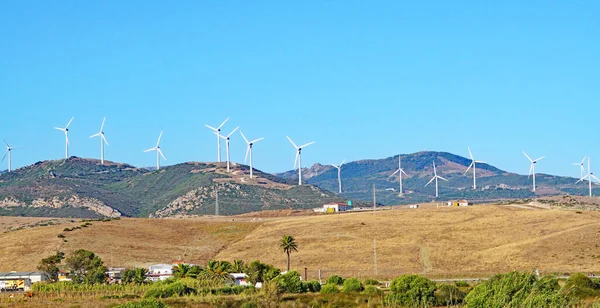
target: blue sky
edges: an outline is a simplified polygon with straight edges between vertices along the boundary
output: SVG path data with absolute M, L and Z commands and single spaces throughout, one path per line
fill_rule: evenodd
M 272 173 L 292 169 L 295 152 L 284 136 L 288 135 L 298 143 L 317 141 L 302 153 L 305 167 L 317 162 L 326 164 L 428 150 L 445 151 L 465 156 L 469 145 L 477 158 L 509 171 L 527 174 L 529 166 L 522 149 L 532 156 L 548 156 L 535 168 L 538 172 L 577 176 L 580 171 L 570 164 L 589 154 L 600 162 L 597 121 L 600 110 L 600 19 L 596 18 L 600 5 L 594 2 L 538 1 L 360 1 L 16 1 L 0 3 L 0 115 L 0 133 L 11 145 L 24 147 L 13 152 L 13 168 L 45 160 L 64 156 L 64 135 L 52 127 L 63 126 L 75 115 L 70 134 L 72 156 L 99 157 L 99 141 L 87 138 L 98 131 L 103 117 L 107 117 L 105 132 L 110 145 L 106 150 L 106 159 L 141 166 L 154 165 L 155 155 L 141 151 L 153 146 L 160 131 L 165 130 L 161 144 L 168 165 L 186 161 L 216 161 L 216 139 L 204 124 L 217 125 L 229 116 L 224 132 L 239 125 L 248 138 L 266 137 L 254 147 L 255 167 Z M 232 160 L 244 161 L 245 145 L 238 133 L 231 140 Z

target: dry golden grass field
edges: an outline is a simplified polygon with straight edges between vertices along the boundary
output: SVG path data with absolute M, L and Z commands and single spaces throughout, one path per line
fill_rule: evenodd
M 17 270 L 33 270 L 39 260 L 58 248 L 66 252 L 81 248 L 92 250 L 101 256 L 107 265 L 122 266 L 146 266 L 153 263 L 169 263 L 179 256 L 188 262 L 204 264 L 210 258 L 227 260 L 242 259 L 247 261 L 258 260 L 285 268 L 286 256 L 277 249 L 278 241 L 284 234 L 294 235 L 300 250 L 292 255 L 292 268 L 303 273 L 305 266 L 309 271 L 309 278 L 314 278 L 320 268 L 325 276 L 335 273 L 347 276 L 374 276 L 373 239 L 376 239 L 376 254 L 378 278 L 389 278 L 405 273 L 418 273 L 433 277 L 476 277 L 514 270 L 530 270 L 537 268 L 543 273 L 600 271 L 600 212 L 504 206 L 483 206 L 442 208 L 428 207 L 372 212 L 325 215 L 258 218 L 240 217 L 177 219 L 124 219 L 107 222 L 93 222 L 90 227 L 64 233 L 63 228 L 81 225 L 80 222 L 1 233 L 2 251 L 0 258 L 0 271 Z M 67 242 L 57 237 L 58 233 L 65 234 Z

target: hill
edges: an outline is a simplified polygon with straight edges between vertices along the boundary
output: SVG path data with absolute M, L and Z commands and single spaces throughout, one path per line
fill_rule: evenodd
M 129 165 L 110 162 L 103 165 L 97 160 L 72 157 L 65 160 L 45 161 L 0 175 L 0 215 L 30 216 L 79 217 L 163 217 L 179 215 L 192 215 L 215 214 L 217 198 L 219 214 L 231 215 L 269 209 L 305 209 L 319 206 L 325 202 L 340 199 L 331 193 L 311 185 L 296 186 L 281 178 L 255 170 L 253 179 L 249 179 L 249 168 L 244 165 L 233 164 L 232 173 L 226 173 L 225 168 L 213 163 L 184 163 L 153 170 L 138 168 Z
M 278 240 L 284 235 L 294 235 L 298 244 L 298 252 L 292 254 L 292 268 L 303 273 L 306 266 L 310 279 L 316 279 L 320 269 L 324 278 L 334 273 L 346 276 L 370 277 L 374 275 L 373 239 L 376 239 L 377 277 L 388 278 L 407 273 L 417 273 L 435 277 L 478 277 L 514 270 L 528 271 L 537 268 L 543 273 L 586 272 L 599 272 L 600 249 L 597 245 L 597 236 L 600 232 L 600 213 L 595 211 L 582 211 L 536 208 L 525 204 L 510 206 L 486 205 L 467 207 L 437 208 L 433 206 L 423 206 L 417 210 L 404 208 L 370 213 L 352 213 L 332 215 L 277 217 L 213 217 L 174 219 L 154 219 L 124 218 L 117 220 L 92 222 L 88 227 L 66 232 L 63 228 L 83 225 L 78 221 L 0 233 L 0 241 L 6 244 L 0 257 L 0 271 L 17 270 L 31 270 L 43 256 L 51 254 L 57 249 L 67 252 L 81 248 L 94 251 L 111 266 L 145 266 L 155 263 L 167 263 L 180 257 L 188 262 L 203 264 L 210 259 L 232 260 L 239 259 L 250 261 L 257 259 L 284 269 L 287 257 L 278 249 Z M 56 234 L 63 234 L 65 239 L 58 238 Z M 36 243 L 27 246 L 21 243 Z
M 408 154 L 402 154 L 402 167 L 408 175 L 403 177 L 404 196 L 398 197 L 399 184 L 396 176 L 390 178 L 391 174 L 398 168 L 398 155 L 382 159 L 361 160 L 347 163 L 342 168 L 343 197 L 350 199 L 372 200 L 373 193 L 372 189 L 374 184 L 377 191 L 377 201 L 382 204 L 405 204 L 430 201 L 435 197 L 435 185 L 424 186 L 433 176 L 433 169 L 432 162 L 435 161 L 438 175 L 442 176 L 449 181 L 439 181 L 439 200 L 464 199 L 479 201 L 491 201 L 503 199 L 530 198 L 538 196 L 558 195 L 565 194 L 583 195 L 587 194 L 587 186 L 583 184 L 574 184 L 578 179 L 536 173 L 537 190 L 535 195 L 531 190 L 531 179 L 526 176 L 507 172 L 485 163 L 477 164 L 477 190 L 472 189 L 472 172 L 464 174 L 472 160 L 467 158 L 444 152 L 431 152 L 427 151 Z M 331 191 L 337 191 L 337 169 L 317 164 L 303 172 L 303 178 L 307 183 L 315 185 Z M 289 179 L 297 179 L 297 171 L 289 171 L 276 175 Z M 596 189 L 596 194 L 600 194 L 600 189 Z

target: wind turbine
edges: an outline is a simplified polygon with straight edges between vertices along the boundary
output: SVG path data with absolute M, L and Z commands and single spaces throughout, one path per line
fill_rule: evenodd
M 438 196 L 438 179 L 445 180 L 443 181 L 448 181 L 448 180 L 442 177 L 437 175 L 436 169 L 435 162 L 433 162 L 434 176 L 425 186 L 425 187 L 429 185 L 431 182 L 435 180 L 436 199 Z
M 253 144 L 259 141 L 264 139 L 264 137 L 259 138 L 251 141 L 248 141 L 240 129 L 240 133 L 247 144 L 247 149 L 245 158 L 244 162 L 246 162 L 248 158 L 248 154 L 250 154 L 250 178 L 254 177 L 253 176 L 253 156 L 252 152 Z
M 228 118 L 227 118 L 216 128 L 210 126 L 205 124 L 205 126 L 212 130 L 216 133 L 217 137 L 218 153 L 218 163 L 222 162 L 221 161 L 221 149 L 220 144 L 221 134 L 220 134 L 222 126 L 230 119 Z
M 331 164 L 331 166 L 335 167 L 338 171 L 338 193 L 341 194 L 342 192 L 341 174 L 341 169 L 342 165 L 346 162 L 345 161 L 344 159 L 341 164 L 338 166 Z
M 591 171 L 590 167 L 591 163 L 590 164 L 590 159 L 588 156 L 588 173 L 584 176 L 583 176 L 575 183 L 577 183 L 584 181 L 587 177 L 588 180 L 589 190 L 589 195 L 591 198 L 592 194 L 592 178 L 598 181 L 600 181 Z
M 464 174 L 466 175 L 466 174 L 471 168 L 472 166 L 473 172 L 473 188 L 475 191 L 476 187 L 476 163 L 484 163 L 483 161 L 479 161 L 475 160 L 470 149 L 470 147 L 468 147 L 469 154 L 471 159 L 471 163 L 467 169 Z
M 222 138 L 226 140 L 226 152 L 227 168 L 227 172 L 230 172 L 230 155 L 229 146 L 230 136 L 239 129 L 239 126 L 232 131 L 232 132 L 226 136 L 220 135 L 216 132 L 213 132 Z
M 401 168 L 401 155 L 399 155 L 399 162 L 398 169 L 388 177 L 388 179 L 395 175 L 397 173 L 398 173 L 399 183 L 399 196 L 401 196 L 403 195 L 403 191 L 402 174 L 408 176 L 405 171 Z
M 580 168 L 580 178 L 583 178 L 584 176 L 584 170 L 585 172 L 584 164 L 586 157 L 585 155 L 580 163 L 573 163 L 573 165 L 581 167 Z
M 100 130 L 98 133 L 91 136 L 89 138 L 100 137 L 100 141 L 101 157 L 101 164 L 104 164 L 104 144 L 108 145 L 108 143 L 105 137 L 103 130 L 104 125 L 106 118 L 107 117 L 104 117 Z
M 68 128 L 72 121 L 73 121 L 74 117 L 72 117 L 68 123 L 65 128 L 53 127 L 56 129 L 64 132 L 65 133 L 66 143 L 66 152 L 65 159 L 68 159 L 69 155 L 69 144 L 68 133 L 69 129 Z
M 294 168 L 295 168 L 297 163 L 298 164 L 299 184 L 297 185 L 302 185 L 302 173 L 301 154 L 302 148 L 306 147 L 314 143 L 314 141 L 300 146 L 298 146 L 292 141 L 290 137 L 286 136 L 290 143 L 295 147 L 297 151 L 295 160 L 294 164 Z
M 532 160 L 523 150 L 523 153 L 531 163 L 530 169 L 528 177 L 529 179 L 529 176 L 533 175 L 533 191 L 534 193 L 536 188 L 535 171 L 535 164 L 539 161 L 546 157 L 544 156 L 543 156 L 535 160 Z
M 166 160 L 166 158 L 163 154 L 159 145 L 162 135 L 163 131 L 161 131 L 157 142 L 155 147 L 142 151 L 145 152 L 156 151 L 157 160 L 156 161 L 156 169 L 159 170 L 160 166 L 160 159 L 159 154 L 164 158 L 162 159 Z
M 5 154 L 0 163 L 2 163 L 6 157 L 7 159 L 8 157 L 8 172 L 11 172 L 11 154 L 12 150 L 17 148 L 19 147 L 12 147 L 3 139 L 4 142 L 6 146 L 6 150 Z

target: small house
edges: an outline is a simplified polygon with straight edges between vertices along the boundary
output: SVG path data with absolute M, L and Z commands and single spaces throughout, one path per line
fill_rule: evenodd
M 153 281 L 158 281 L 165 280 L 173 276 L 173 265 L 169 264 L 157 264 L 150 266 L 148 270 L 148 280 Z
M 409 208 L 412 209 L 418 209 L 419 207 L 419 205 L 417 204 L 413 204 L 415 205 L 409 205 Z
M 348 210 L 352 209 L 352 205 L 347 204 L 349 203 L 344 203 L 335 202 L 331 203 L 325 204 L 322 207 L 322 212 L 330 213 L 347 211 Z
M 239 286 L 247 286 L 251 285 L 248 280 L 248 275 L 244 273 L 230 273 L 229 276 L 232 277 L 233 281 L 234 281 L 234 285 Z

